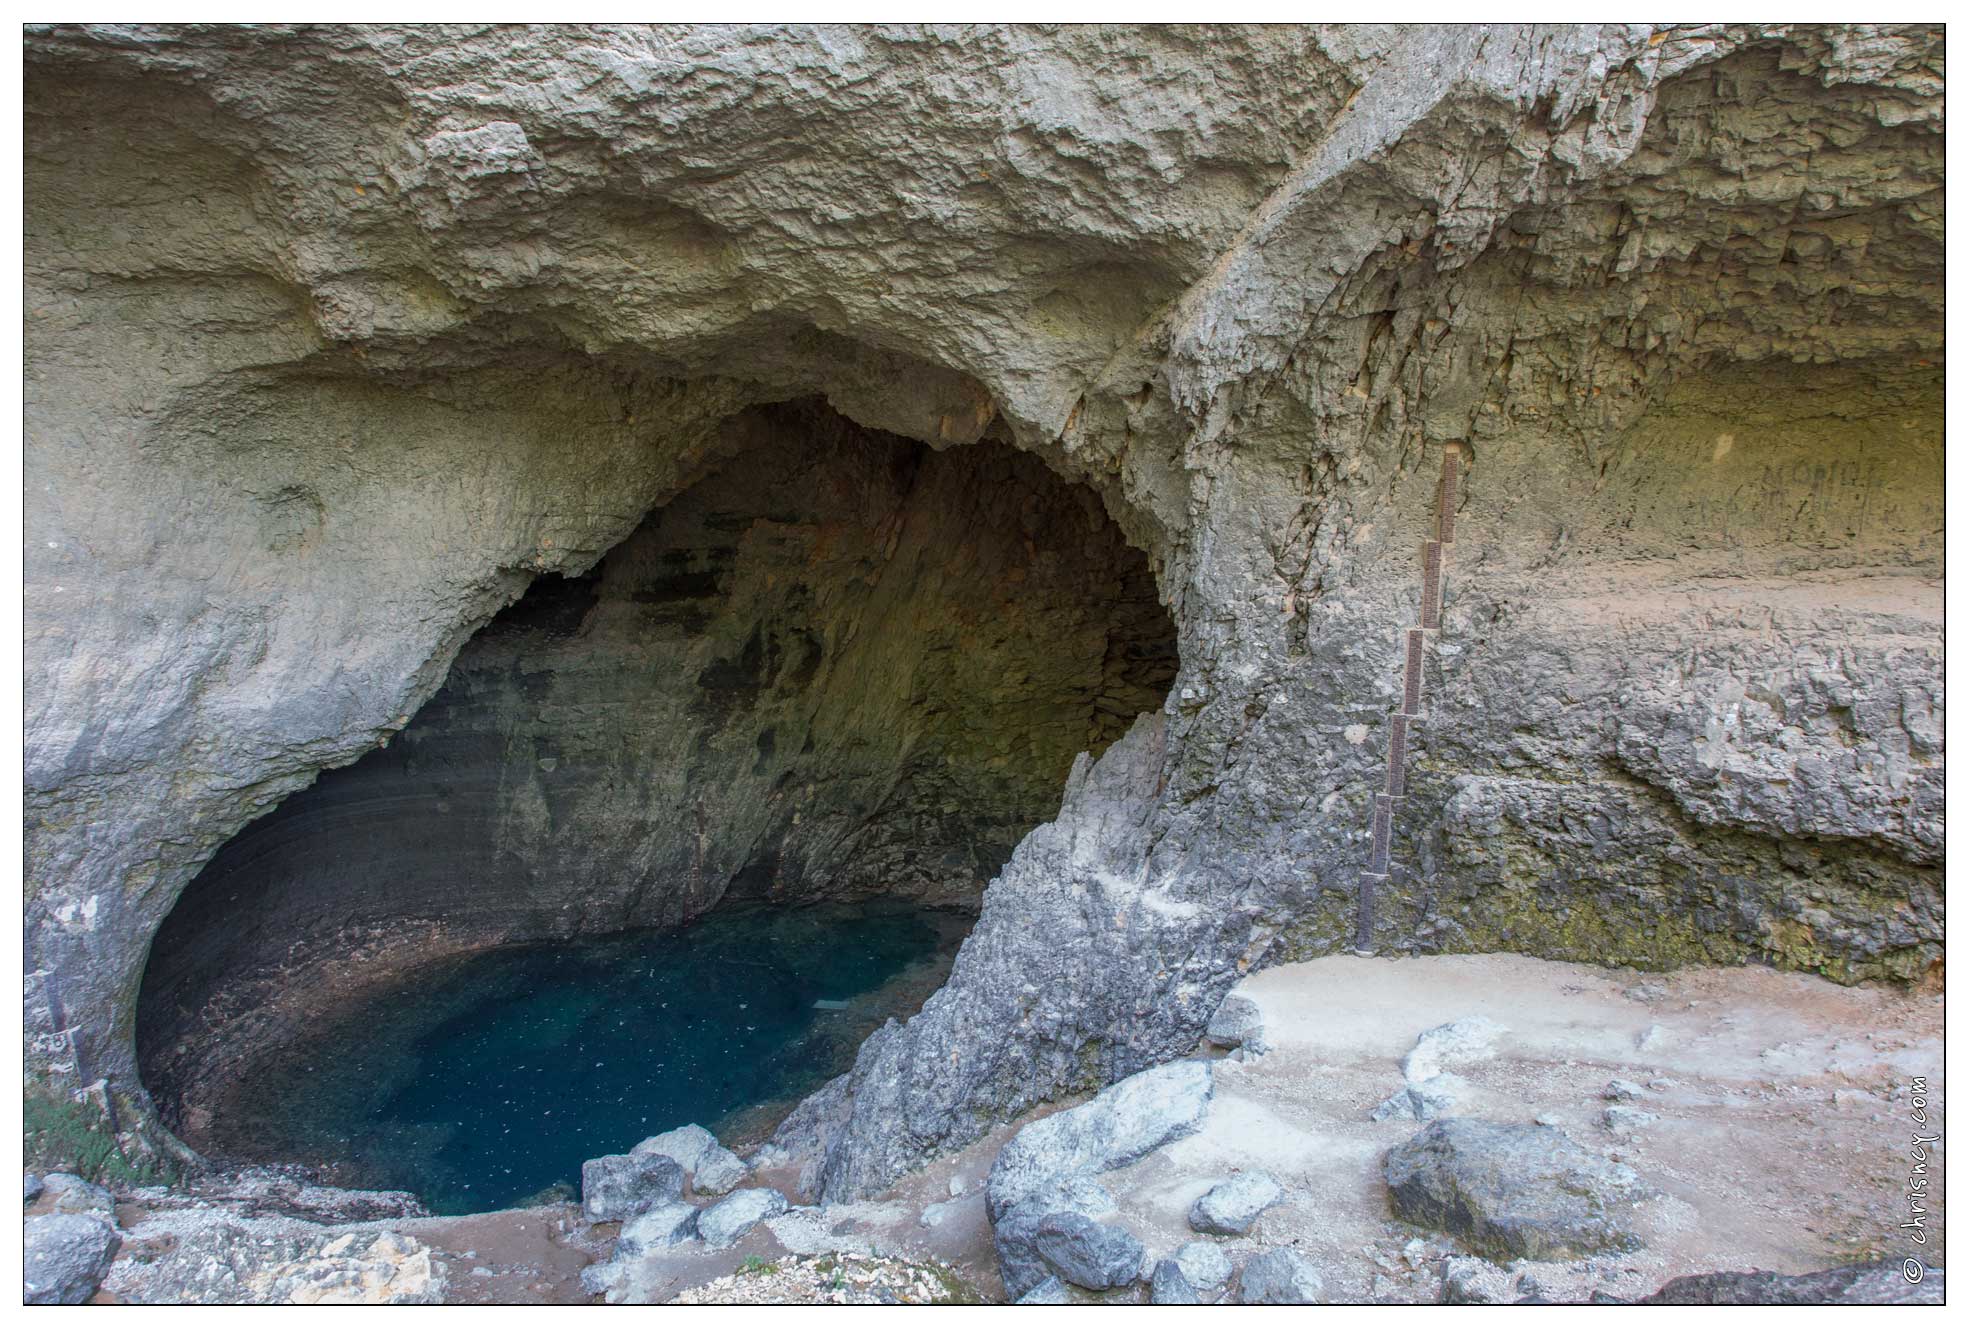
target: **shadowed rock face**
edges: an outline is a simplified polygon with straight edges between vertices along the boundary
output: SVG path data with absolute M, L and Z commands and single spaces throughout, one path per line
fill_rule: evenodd
M 749 443 L 719 472 L 656 512 L 584 577 L 545 577 L 462 649 L 444 686 L 389 746 L 327 776 L 233 839 L 188 888 L 150 951 L 138 1035 L 147 1083 L 176 1129 L 202 1134 L 186 1115 L 273 1042 L 304 1035 L 333 1003 L 436 955 L 483 946 L 680 923 L 723 900 L 794 904 L 882 895 L 971 909 L 1023 834 L 1052 813 L 1076 753 L 1103 750 L 1136 714 L 1158 708 L 1176 669 L 1173 633 L 1143 556 L 1125 544 L 1089 489 L 1064 484 L 1035 459 L 989 443 L 936 452 L 808 405 L 754 410 L 731 424 Z
M 1444 446 L 1468 448 L 1439 634 L 1428 647 L 1372 941 L 1383 950 L 1494 950 L 1646 966 L 1764 961 L 1849 979 L 1920 979 L 1941 954 L 1942 31 L 1937 27 L 1574 26 L 1226 28 L 30 28 L 26 48 L 26 1036 L 38 1150 L 71 1156 L 111 1138 L 133 1167 L 172 1153 L 138 1080 L 132 1035 L 145 955 L 179 895 L 219 847 L 293 793 L 407 729 L 473 635 L 545 572 L 583 579 L 648 516 L 751 450 L 732 420 L 758 405 L 818 397 L 858 425 L 942 447 L 990 438 L 1087 485 L 1154 573 L 1182 652 L 1168 706 L 1072 773 L 1061 814 L 1013 851 L 943 992 L 792 1119 L 781 1145 L 813 1160 L 829 1199 L 863 1194 L 1024 1107 L 1183 1055 L 1239 972 L 1351 944 Z M 754 789 L 801 756 L 770 712 L 798 643 L 748 631 L 675 672 L 721 714 L 700 764 Z M 818 883 L 827 837 L 748 822 L 706 781 L 606 816 L 706 807 L 705 881 Z M 513 755 L 514 826 L 552 838 L 565 809 L 546 750 Z M 1004 791 L 985 781 L 980 824 L 909 888 L 933 893 L 987 861 Z M 928 782 L 868 833 L 878 863 L 947 816 Z

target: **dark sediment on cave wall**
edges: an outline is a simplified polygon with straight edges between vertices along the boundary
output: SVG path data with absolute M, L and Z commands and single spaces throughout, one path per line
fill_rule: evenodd
M 388 746 L 324 777 L 230 841 L 186 891 L 152 947 L 139 1014 L 139 1058 L 169 1122 L 201 1144 L 202 1103 L 266 1048 L 301 1038 L 331 1007 L 437 956 L 494 945 L 678 924 L 722 902 L 783 905 L 882 897 L 970 910 L 1024 833 L 1052 814 L 1075 754 L 1102 751 L 1138 713 L 1158 708 L 1176 669 L 1173 633 L 1144 556 L 1126 545 L 1091 490 L 1063 483 L 1035 459 L 989 443 L 945 451 L 858 428 L 817 404 L 759 409 L 732 422 L 738 450 L 721 469 L 651 516 L 585 575 L 543 577 L 463 648 L 443 687 Z

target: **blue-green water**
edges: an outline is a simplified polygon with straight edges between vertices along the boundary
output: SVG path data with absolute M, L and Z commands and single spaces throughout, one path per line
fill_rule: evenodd
M 849 1066 L 860 1040 L 890 1016 L 906 1017 L 940 984 L 970 919 L 911 907 L 863 906 L 719 913 L 680 930 L 504 948 L 428 967 L 334 1018 L 253 1069 L 215 1125 L 230 1154 L 255 1161 L 312 1164 L 338 1184 L 413 1191 L 440 1214 L 508 1207 L 578 1181 L 582 1160 L 627 1149 L 652 1134 L 695 1120 L 726 1137 L 756 1135 L 798 1098 Z

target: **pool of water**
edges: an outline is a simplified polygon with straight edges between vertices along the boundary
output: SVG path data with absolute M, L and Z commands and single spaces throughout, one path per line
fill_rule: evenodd
M 627 1149 L 650 1134 L 695 1121 L 726 1137 L 757 1136 L 803 1095 L 850 1066 L 859 1043 L 886 1019 L 910 1015 L 942 980 L 972 919 L 956 913 L 865 902 L 854 906 L 719 912 L 681 930 L 502 948 L 428 966 L 366 999 L 254 1068 L 215 1126 L 231 1154 L 244 1161 L 308 1164 L 337 1184 L 412 1191 L 439 1214 L 504 1208 L 577 1185 L 583 1160 Z

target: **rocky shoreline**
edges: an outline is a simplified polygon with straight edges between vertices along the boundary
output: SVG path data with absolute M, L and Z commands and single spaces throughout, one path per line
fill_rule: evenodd
M 340 1191 L 268 1170 L 205 1178 L 190 1187 L 106 1191 L 65 1175 L 29 1179 L 30 1278 L 54 1301 L 647 1302 L 722 1304 L 1611 1302 L 1849 1304 L 1939 1300 L 1944 1271 L 1926 1265 L 1915 1285 L 1883 1245 L 1892 1223 L 1864 1197 L 1868 1169 L 1891 1162 L 1908 1080 L 1938 1067 L 1940 1000 L 1767 973 L 1709 970 L 1662 978 L 1498 956 L 1434 962 L 1333 959 L 1271 971 L 1239 986 L 1193 1055 L 1138 1073 L 1077 1104 L 1045 1107 L 868 1202 L 823 1204 L 799 1194 L 799 1160 L 736 1156 L 700 1127 L 679 1128 L 584 1168 L 581 1202 L 454 1218 L 430 1217 L 410 1196 Z M 1758 1191 L 1716 1163 L 1717 1128 L 1750 1124 L 1773 1152 L 1813 1150 L 1823 1171 Z M 1762 1237 L 1728 1226 L 1741 1203 L 1766 1206 Z M 1380 1010 L 1388 1031 L 1366 1029 L 1350 1007 Z

